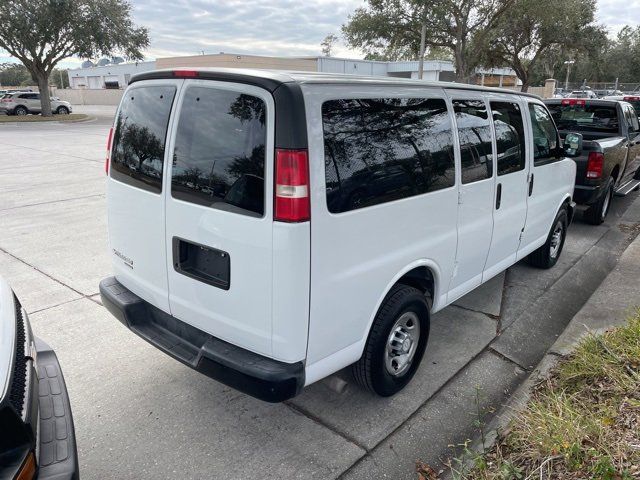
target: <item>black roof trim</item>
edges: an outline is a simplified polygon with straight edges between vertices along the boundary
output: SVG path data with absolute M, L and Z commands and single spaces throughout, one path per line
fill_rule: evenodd
M 133 76 L 130 83 L 154 79 L 183 78 L 174 73 L 182 70 L 199 72 L 197 77 L 188 77 L 193 78 L 243 83 L 260 87 L 272 92 L 276 90 L 278 86 L 286 83 L 309 84 L 325 84 L 348 85 L 355 84 L 377 86 L 435 87 L 440 88 L 479 91 L 484 92 L 517 95 L 540 99 L 538 95 L 500 88 L 487 87 L 450 82 L 426 81 L 393 77 L 382 77 L 345 74 L 335 74 L 319 72 L 300 72 L 256 69 L 222 68 L 203 68 L 187 68 L 165 69 L 146 72 Z
M 164 69 L 145 72 L 135 75 L 130 79 L 130 84 L 144 80 L 182 78 L 211 80 L 231 82 L 253 85 L 264 89 L 272 93 L 282 84 L 293 81 L 289 76 L 276 72 L 265 70 L 235 69 L 204 69 L 200 68 L 192 69 L 181 69 Z M 197 77 L 181 77 L 178 73 L 181 71 L 198 71 Z

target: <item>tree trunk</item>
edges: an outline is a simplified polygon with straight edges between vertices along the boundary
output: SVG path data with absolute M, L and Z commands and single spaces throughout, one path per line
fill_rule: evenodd
M 455 47 L 455 52 L 454 50 L 455 58 L 455 70 L 456 82 L 463 83 L 468 83 L 468 76 L 466 60 L 463 53 L 463 47 L 459 41 Z
M 521 87 L 521 92 L 525 92 L 524 93 L 528 92 L 529 84 L 528 78 L 525 82 L 523 79 L 523 83 Z
M 426 37 L 427 27 L 426 23 L 423 23 L 421 29 L 420 51 L 419 56 L 419 66 L 418 79 L 423 79 L 424 59 L 425 52 L 426 48 Z
M 33 79 L 37 81 L 40 93 L 41 108 L 41 112 L 42 116 L 48 117 L 52 116 L 51 103 L 49 87 L 49 77 L 46 73 L 38 72 Z

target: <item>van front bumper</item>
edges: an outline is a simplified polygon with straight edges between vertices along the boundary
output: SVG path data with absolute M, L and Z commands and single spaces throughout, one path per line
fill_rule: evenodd
M 100 281 L 100 292 L 103 305 L 121 322 L 139 336 L 169 355 L 196 370 L 235 389 L 265 401 L 275 403 L 292 398 L 302 390 L 305 382 L 304 366 L 302 362 L 286 363 L 263 356 L 221 340 L 166 313 L 142 299 L 126 288 L 113 276 Z

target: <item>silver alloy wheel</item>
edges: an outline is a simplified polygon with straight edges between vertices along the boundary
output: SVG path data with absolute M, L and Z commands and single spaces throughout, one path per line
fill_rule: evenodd
M 606 196 L 604 200 L 602 209 L 601 214 L 601 218 L 604 219 L 607 215 L 612 195 L 612 189 L 609 189 L 606 194 Z
M 564 226 L 562 222 L 558 221 L 556 225 L 552 234 L 550 245 L 550 257 L 555 259 L 558 255 L 560 248 L 562 244 L 562 240 L 564 233 Z
M 61 115 L 65 115 L 69 113 L 67 108 L 65 107 L 59 107 L 57 113 Z
M 385 351 L 385 366 L 388 373 L 395 377 L 400 377 L 407 373 L 411 365 L 420 340 L 420 322 L 416 312 L 405 312 L 397 319 L 392 328 L 387 341 L 387 345 Z
M 15 114 L 18 116 L 22 116 L 27 115 L 27 113 L 26 109 L 22 108 L 23 107 L 19 107 L 15 110 Z

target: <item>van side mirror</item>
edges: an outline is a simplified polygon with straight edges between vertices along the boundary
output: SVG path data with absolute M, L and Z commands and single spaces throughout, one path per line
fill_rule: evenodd
M 573 157 L 580 155 L 582 151 L 583 147 L 583 135 L 579 133 L 568 133 L 565 137 L 563 144 L 563 151 L 566 156 Z

